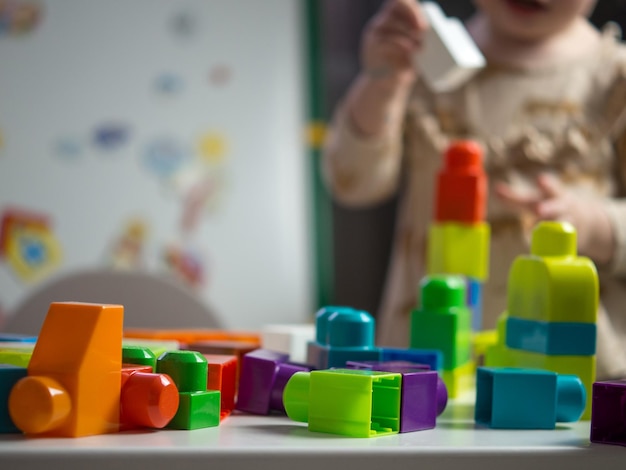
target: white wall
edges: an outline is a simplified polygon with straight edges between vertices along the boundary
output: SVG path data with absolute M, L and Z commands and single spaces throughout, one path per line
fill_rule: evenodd
M 256 328 L 265 323 L 299 321 L 311 314 L 312 284 L 305 143 L 303 139 L 304 118 L 303 31 L 300 4 L 297 0 L 50 0 L 43 2 L 43 18 L 31 34 L 0 36 L 0 129 L 4 142 L 0 152 L 0 212 L 13 205 L 48 215 L 63 250 L 63 260 L 53 277 L 79 268 L 104 265 L 109 247 L 129 218 L 140 217 L 148 223 L 146 268 L 157 273 L 163 245 L 172 242 L 204 252 L 210 277 L 199 293 L 231 328 Z M 214 209 L 204 211 L 200 224 L 188 234 L 181 231 L 180 223 L 186 187 L 173 184 L 186 172 L 193 175 L 199 158 L 194 150 L 199 136 L 208 130 L 223 137 L 228 146 L 220 165 L 222 188 Z M 164 135 L 191 149 L 188 164 L 172 178 L 161 180 L 144 164 L 143 155 L 150 142 Z M 0 260 L 0 305 L 9 313 L 39 284 L 21 281 L 6 262 Z M 110 121 L 128 125 L 128 141 L 115 151 L 99 149 L 92 141 L 93 130 Z M 162 73 L 172 73 L 183 82 L 180 91 L 169 95 L 156 91 L 154 82 Z M 66 137 L 78 148 L 75 156 L 59 156 L 55 146 Z M 210 83 L 209 74 L 216 67 L 224 67 L 231 75 L 224 84 Z M 176 17 L 187 20 L 188 30 L 175 28 Z

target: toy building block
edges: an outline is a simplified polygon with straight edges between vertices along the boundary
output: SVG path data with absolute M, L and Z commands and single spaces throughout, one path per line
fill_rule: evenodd
M 506 344 L 509 348 L 518 349 L 550 355 L 574 355 L 583 356 L 596 354 L 596 323 L 548 322 L 517 318 L 508 316 L 507 327 Z
M 451 370 L 471 361 L 471 314 L 465 303 L 465 281 L 461 276 L 441 275 L 439 276 L 428 276 L 421 281 L 421 308 L 413 310 L 411 318 L 410 344 L 412 348 L 437 349 L 443 352 L 443 370 Z
M 179 394 L 179 404 L 177 413 L 168 424 L 167 428 L 190 430 L 218 426 L 220 419 L 220 391 L 207 390 L 208 372 L 208 364 L 206 359 L 200 352 L 180 350 L 166 352 L 157 359 L 157 373 L 167 374 L 177 386 Z
M 29 350 L 20 350 L 16 349 L 4 350 L 0 349 L 0 364 L 8 364 L 27 368 L 32 356 L 33 351 L 28 349 Z
M 9 411 L 16 426 L 27 434 L 63 437 L 74 437 L 114 432 L 118 431 L 121 387 L 121 362 L 123 309 L 122 305 L 110 305 L 66 302 L 51 303 L 28 367 L 28 376 L 15 384 L 9 398 Z
M 445 152 L 444 159 L 444 165 L 437 177 L 434 218 L 438 224 L 447 223 L 456 223 L 462 225 L 474 225 L 484 222 L 486 211 L 487 189 L 487 177 L 483 167 L 483 152 L 478 143 L 468 140 L 460 140 L 452 143 Z
M 306 362 L 307 354 L 307 344 L 315 339 L 316 330 L 314 325 L 304 324 L 306 325 L 267 325 L 262 328 L 261 333 L 261 348 L 268 350 L 287 353 L 291 361 L 296 362 Z
M 181 349 L 181 343 L 175 340 L 155 340 L 145 339 L 123 338 L 123 347 L 140 347 L 148 349 L 154 355 L 156 364 L 156 358 L 168 351 Z
M 590 440 L 595 443 L 610 444 L 626 446 L 626 380 L 609 381 L 597 382 L 593 384 L 592 410 Z
M 177 412 L 179 404 L 179 397 L 178 390 L 172 379 L 165 374 L 152 373 L 153 368 L 149 365 L 122 364 L 122 381 L 120 405 L 120 430 L 126 430 L 138 427 L 163 428 L 170 422 Z
M 157 357 L 150 348 L 139 346 L 132 346 L 124 345 L 122 349 L 122 363 L 125 364 L 142 365 L 149 366 L 152 372 L 156 370 Z
M 194 351 L 207 355 L 229 355 L 237 357 L 236 382 L 238 383 L 241 371 L 241 363 L 244 355 L 259 348 L 258 343 L 254 342 L 227 340 L 204 340 L 191 343 L 183 346 L 183 349 Z
M 260 337 L 258 333 L 253 332 L 233 331 L 229 331 L 213 329 L 152 329 L 128 328 L 124 330 L 124 337 L 130 339 L 163 340 L 171 340 L 185 344 L 189 344 L 201 341 L 230 341 L 250 343 L 255 343 L 259 348 L 260 344 Z
M 295 373 L 288 382 L 284 391 L 283 401 L 287 415 L 295 421 L 308 422 L 309 431 L 322 432 L 357 437 L 371 437 L 398 433 L 400 426 L 400 402 L 402 378 L 401 374 L 363 370 L 334 369 L 328 370 Z
M 437 349 L 418 349 L 406 348 L 408 349 L 397 348 L 381 347 L 381 356 L 380 361 L 384 362 L 397 361 L 405 361 L 407 362 L 428 365 L 430 369 L 438 371 L 442 369 L 443 365 L 443 355 L 441 351 Z
M 376 371 L 398 373 L 402 374 L 400 433 L 415 431 L 434 428 L 436 423 L 436 417 L 442 414 L 447 405 L 448 396 L 446 387 L 442 379 L 438 376 L 437 372 L 426 369 L 424 365 L 411 363 L 406 361 L 394 361 L 384 362 L 368 363 L 348 362 L 346 367 L 351 369 L 372 370 Z
M 472 225 L 447 222 L 430 224 L 429 230 L 427 252 L 427 271 L 430 275 L 443 274 L 449 274 L 462 275 L 484 281 L 489 277 L 489 261 L 490 227 L 486 222 L 480 222 Z
M 531 255 L 517 257 L 510 270 L 508 286 L 508 315 L 511 317 L 548 322 L 596 323 L 599 291 L 598 275 L 595 266 L 590 259 L 577 256 L 576 247 L 576 232 L 571 224 L 563 222 L 540 222 L 532 232 Z
M 238 391 L 236 408 L 247 413 L 266 415 L 273 411 L 284 412 L 284 406 L 282 401 L 283 391 L 289 379 L 294 373 L 310 371 L 311 367 L 289 362 L 288 354 L 262 349 L 258 349 L 245 355 L 242 360 L 240 381 Z
M 20 433 L 21 431 L 16 427 L 11 418 L 9 413 L 8 402 L 11 390 L 16 383 L 27 376 L 27 369 L 23 367 L 0 363 L 0 433 Z
M 0 332 L 0 347 L 2 347 L 4 343 L 36 343 L 37 336 L 19 334 L 3 332 Z
M 221 399 L 220 398 L 220 421 L 229 416 L 235 407 L 235 400 L 237 388 L 237 375 L 238 361 L 236 356 L 226 355 L 210 355 L 206 354 L 203 356 L 207 359 L 208 367 L 208 373 L 207 390 L 219 390 Z
M 466 302 L 468 307 L 472 313 L 472 328 L 474 332 L 480 332 L 482 329 L 483 293 L 483 283 L 479 280 L 467 277 L 466 282 L 467 299 Z
M 449 91 L 459 87 L 485 66 L 486 62 L 482 54 L 468 33 L 461 21 L 455 18 L 448 18 L 436 3 L 430 2 L 422 2 L 422 9 L 429 22 L 430 26 L 424 39 L 424 48 L 415 57 L 416 66 L 430 88 L 437 92 Z
M 579 378 L 573 375 L 560 375 L 549 371 L 511 368 L 491 368 L 479 367 L 477 370 L 476 387 L 475 422 L 492 428 L 511 429 L 554 429 L 557 422 L 573 422 L 580 419 L 585 407 L 586 397 L 585 389 Z
M 354 360 L 354 361 L 381 360 L 381 349 L 374 346 L 375 328 L 375 319 L 367 312 L 344 307 L 327 307 L 320 310 L 316 315 L 316 341 L 308 343 L 307 363 L 318 369 L 324 369 L 336 367 L 344 367 L 347 361 Z

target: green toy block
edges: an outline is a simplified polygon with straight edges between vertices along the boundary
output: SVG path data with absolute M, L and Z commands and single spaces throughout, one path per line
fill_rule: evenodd
M 410 347 L 414 349 L 436 349 L 442 351 L 443 357 L 443 370 L 452 370 L 471 361 L 471 341 L 472 337 L 471 322 L 471 311 L 465 305 L 465 282 L 462 277 L 449 275 L 426 276 L 420 283 L 422 308 L 414 310 L 411 315 L 410 340 Z
M 167 427 L 171 429 L 178 429 L 191 430 L 218 426 L 220 421 L 220 403 L 221 399 L 220 392 L 216 390 L 207 391 L 185 392 L 179 393 L 179 407 L 177 412 L 170 422 Z
M 32 349 L 21 350 L 17 349 L 7 349 L 5 350 L 0 350 L 0 364 L 7 364 L 22 367 L 28 367 L 29 362 L 32 355 Z
M 206 358 L 199 352 L 183 350 L 167 351 L 158 358 L 157 363 L 156 372 L 169 375 L 175 383 L 178 388 L 179 392 L 189 392 L 206 391 L 208 374 L 208 363 Z
M 549 322 L 595 323 L 597 318 L 599 291 L 598 273 L 591 259 L 577 256 L 576 249 L 576 232 L 571 224 L 560 222 L 541 222 L 533 231 L 530 255 L 519 256 L 514 262 L 509 273 L 508 290 L 508 314 L 512 317 Z
M 157 358 L 166 352 L 180 349 L 180 342 L 173 340 L 158 340 L 138 338 L 123 338 L 123 346 L 139 346 L 148 348 Z
M 371 437 L 398 433 L 400 424 L 400 411 L 402 374 L 366 370 L 332 369 L 307 372 L 298 372 L 291 377 L 284 389 L 283 402 L 288 416 L 297 421 L 308 422 L 309 431 L 337 434 L 353 437 Z
M 152 367 L 153 372 L 156 368 L 157 357 L 148 347 L 125 345 L 123 343 L 122 352 L 122 364 L 146 365 Z
M 488 279 L 489 267 L 490 227 L 485 221 L 476 224 L 444 223 L 436 223 L 431 225 L 429 229 L 427 257 L 427 271 L 429 275 L 442 274 L 451 274 L 462 275 L 484 281 Z

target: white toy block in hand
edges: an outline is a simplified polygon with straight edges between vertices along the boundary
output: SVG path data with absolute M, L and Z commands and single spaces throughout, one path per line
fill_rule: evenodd
M 485 59 L 480 51 L 461 22 L 456 18 L 448 18 L 436 3 L 424 2 L 420 5 L 430 25 L 430 27 L 424 38 L 424 47 L 416 56 L 415 60 L 417 68 L 430 88 L 437 92 L 447 92 L 459 87 L 485 66 Z

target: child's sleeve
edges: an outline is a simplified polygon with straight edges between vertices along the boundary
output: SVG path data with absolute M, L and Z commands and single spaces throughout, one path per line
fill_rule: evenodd
M 322 159 L 322 168 L 325 181 L 334 198 L 342 204 L 354 206 L 365 206 L 380 202 L 392 196 L 398 188 L 402 164 L 402 122 L 395 128 L 389 128 L 383 135 L 372 138 L 366 138 L 359 135 L 353 127 L 345 108 L 342 104 L 336 111 L 325 141 Z

